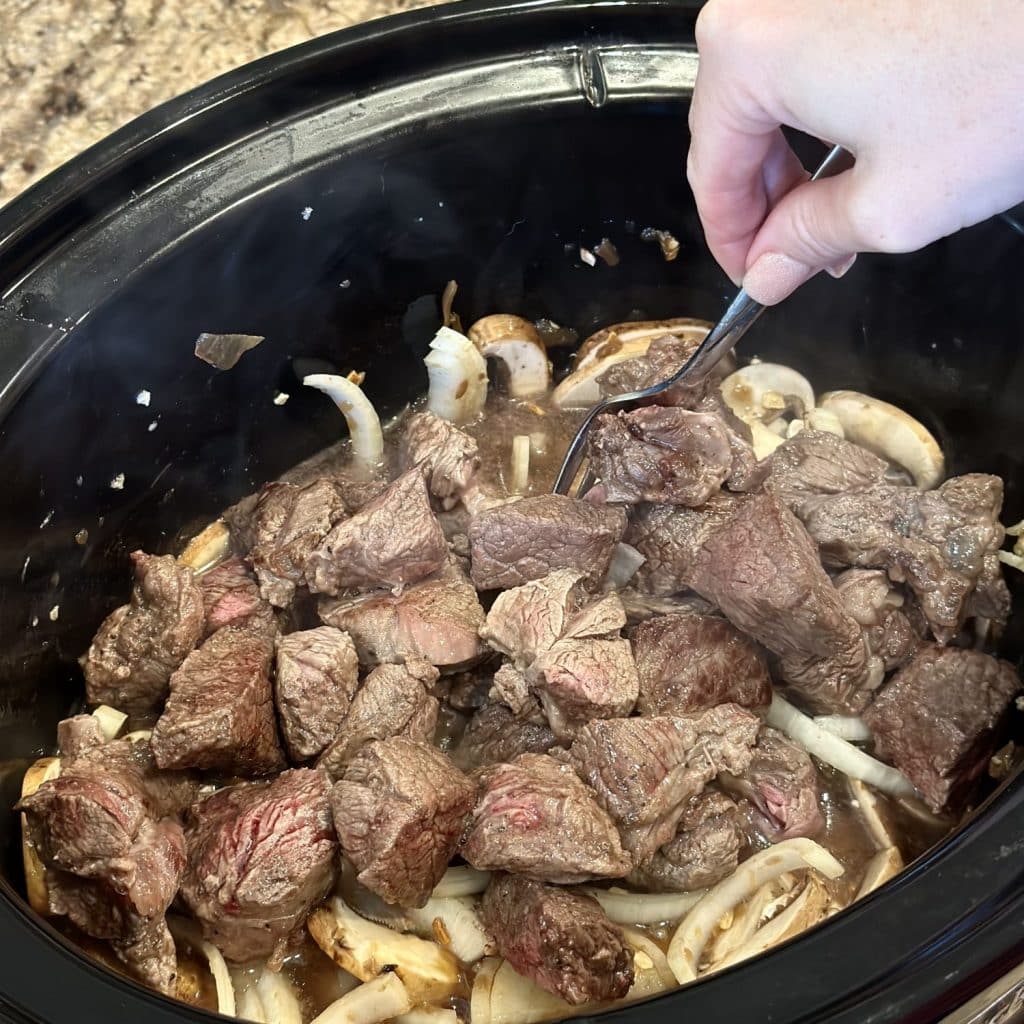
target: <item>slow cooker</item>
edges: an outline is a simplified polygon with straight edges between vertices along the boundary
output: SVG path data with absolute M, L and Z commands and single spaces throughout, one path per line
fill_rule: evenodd
M 18 817 L 11 811 L 26 764 L 52 746 L 56 723 L 83 698 L 77 659 L 103 615 L 127 598 L 130 550 L 167 551 L 224 507 L 342 434 L 340 415 L 298 381 L 311 368 L 366 371 L 366 388 L 382 412 L 395 412 L 426 386 L 422 356 L 438 320 L 438 295 L 453 278 L 463 319 L 499 311 L 551 319 L 584 335 L 613 321 L 685 315 L 716 319 L 732 289 L 706 252 L 684 174 L 687 102 L 697 67 L 693 28 L 699 3 L 678 0 L 473 2 L 366 24 L 269 57 L 156 109 L 99 144 L 0 211 L 0 755 L 4 765 L 0 828 L 5 856 L 0 891 L 0 1018 L 22 1022 L 162 1022 L 210 1019 L 97 967 L 30 911 L 22 896 Z M 1024 974 L 1024 780 L 1019 772 L 992 793 L 963 826 L 873 896 L 772 954 L 680 991 L 607 1015 L 608 1023 L 682 1020 L 880 1022 L 1012 1020 Z M 1024 227 L 1007 214 L 906 257 L 863 257 L 843 281 L 816 280 L 761 320 L 743 343 L 744 353 L 790 362 L 823 388 L 850 387 L 895 401 L 927 423 L 942 441 L 952 473 L 987 470 L 1007 479 L 1006 523 L 1024 516 L 1024 289 Z M 267 339 L 229 372 L 217 372 L 192 354 L 202 331 L 258 334 Z M 1013 583 L 1019 603 L 1002 652 L 1016 661 L 1024 640 L 1022 588 Z M 579 254 L 606 238 L 615 243 L 619 264 L 589 266 Z M 679 258 L 667 263 L 643 229 L 669 230 L 680 242 Z M 808 164 L 821 155 L 820 144 L 801 139 Z

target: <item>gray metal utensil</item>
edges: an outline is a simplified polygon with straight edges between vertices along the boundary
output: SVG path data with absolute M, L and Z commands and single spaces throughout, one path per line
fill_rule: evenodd
M 602 399 L 588 411 L 569 446 L 553 488 L 553 494 L 567 494 L 582 465 L 587 436 L 594 419 L 602 413 L 624 408 L 662 393 L 682 382 L 699 380 L 708 374 L 722 357 L 729 353 L 766 308 L 741 289 L 721 318 L 682 367 L 671 377 L 641 390 L 612 396 Z M 853 166 L 853 156 L 839 145 L 829 152 L 810 180 L 817 180 L 839 174 Z M 594 477 L 586 472 L 576 492 L 581 497 L 594 483 Z

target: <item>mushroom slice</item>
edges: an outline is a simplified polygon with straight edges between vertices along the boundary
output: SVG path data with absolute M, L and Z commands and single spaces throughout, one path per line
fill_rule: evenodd
M 904 862 L 899 850 L 895 847 L 889 847 L 878 852 L 867 865 L 862 882 L 855 899 L 859 899 L 869 894 L 897 875 L 904 868 Z
M 189 542 L 177 560 L 179 564 L 189 566 L 197 576 L 210 570 L 228 558 L 231 547 L 231 540 L 229 528 L 223 520 L 218 519 L 207 526 Z
M 878 849 L 882 851 L 897 845 L 883 819 L 879 800 L 871 789 L 863 781 L 849 777 L 848 784 L 852 798 L 867 831 Z
M 206 959 L 215 984 L 217 999 L 217 1009 L 220 1014 L 231 1017 L 236 1015 L 236 1003 L 234 986 L 223 955 L 217 947 L 204 939 L 200 927 L 193 921 L 177 915 L 168 915 L 167 920 L 168 927 L 176 942 L 184 943 Z
M 671 939 L 667 955 L 670 968 L 680 984 L 695 980 L 704 949 L 716 923 L 731 910 L 752 896 L 764 884 L 789 871 L 810 868 L 832 879 L 842 876 L 844 868 L 828 850 L 811 840 L 804 838 L 795 838 L 782 841 L 767 849 L 758 852 L 739 865 L 736 871 L 711 889 L 685 917 Z
M 255 978 L 250 970 L 236 970 L 233 974 L 232 979 L 236 994 L 236 1015 L 238 1019 L 250 1021 L 256 1024 L 268 1024 L 266 1011 L 259 997 Z
M 550 385 L 550 367 L 545 346 L 533 324 L 523 318 L 508 314 L 494 314 L 478 320 L 469 330 L 468 337 L 485 358 L 498 358 L 507 367 L 509 395 L 516 398 L 534 397 L 546 393 Z
M 350 374 L 346 377 L 332 374 L 314 374 L 303 377 L 303 385 L 322 391 L 332 399 L 344 416 L 349 429 L 354 456 L 367 467 L 378 467 L 383 461 L 383 435 L 378 414 L 360 386 L 364 377 L 360 374 Z
M 617 324 L 597 332 L 583 343 L 577 353 L 573 372 L 554 389 L 552 398 L 555 405 L 564 408 L 586 407 L 597 402 L 601 396 L 598 380 L 611 367 L 619 363 L 644 356 L 653 340 L 669 335 L 682 339 L 690 339 L 697 345 L 703 340 L 712 325 L 704 321 L 685 318 Z
M 393 969 L 402 981 L 414 1003 L 425 1002 L 440 1002 L 452 996 L 459 984 L 459 967 L 453 954 L 436 943 L 400 933 L 362 918 L 340 899 L 336 898 L 328 906 L 320 908 L 310 916 L 307 926 L 312 937 L 326 954 L 345 970 L 364 981 L 370 981 L 386 970 Z
M 833 391 L 820 397 L 819 407 L 832 413 L 838 418 L 847 439 L 885 458 L 908 471 L 918 487 L 924 489 L 934 488 L 943 479 L 945 468 L 943 454 L 935 438 L 921 423 L 899 408 L 886 402 L 852 391 Z
M 48 915 L 50 911 L 45 868 L 29 840 L 27 818 L 23 813 L 21 817 L 22 833 L 22 847 L 26 889 L 28 901 L 33 910 L 42 915 Z M 29 767 L 23 778 L 21 790 L 21 798 L 29 797 L 45 782 L 57 778 L 60 773 L 60 759 L 55 757 L 46 757 L 38 760 Z
M 487 372 L 485 359 L 469 339 L 448 327 L 440 327 L 430 345 L 430 351 L 424 360 L 429 375 L 428 410 L 436 415 L 455 423 L 463 423 L 474 419 L 482 412 L 487 396 Z
M 259 973 L 255 986 L 261 1004 L 271 1024 L 303 1024 L 302 1009 L 295 991 L 282 973 L 273 971 L 268 968 L 262 968 Z
M 91 714 L 96 719 L 104 739 L 109 742 L 117 737 L 127 720 L 127 714 L 107 705 L 99 705 Z
M 364 983 L 332 1003 L 313 1020 L 310 1024 L 374 1024 L 395 1018 L 400 1019 L 411 1011 L 414 1003 L 399 977 L 393 973 L 387 973 Z
M 748 423 L 758 422 L 768 424 L 779 418 L 788 410 L 796 406 L 798 418 L 806 419 L 807 413 L 815 408 L 815 397 L 811 385 L 802 374 L 784 364 L 757 362 L 741 368 L 721 382 L 721 391 L 726 404 L 739 418 Z
M 727 912 L 717 924 L 717 932 L 708 942 L 702 959 L 714 964 L 725 959 L 752 939 L 762 921 L 770 916 L 773 910 L 797 889 L 798 879 L 788 872 L 781 876 L 771 879 L 754 892 L 752 896 L 735 909 Z

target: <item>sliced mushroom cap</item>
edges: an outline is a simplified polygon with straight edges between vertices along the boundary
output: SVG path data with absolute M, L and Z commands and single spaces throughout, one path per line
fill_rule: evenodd
M 414 1001 L 396 973 L 386 973 L 359 986 L 332 1003 L 313 1020 L 310 1024 L 378 1024 L 383 1021 L 401 1019 L 413 1009 Z
M 22 846 L 27 898 L 32 909 L 43 916 L 50 912 L 45 868 L 29 840 L 27 818 L 23 813 L 21 817 L 22 833 Z M 29 767 L 23 778 L 21 790 L 22 799 L 31 795 L 45 782 L 57 778 L 60 773 L 60 759 L 55 757 L 46 757 L 38 760 Z
M 868 864 L 860 887 L 855 898 L 859 899 L 867 895 L 898 874 L 903 868 L 904 862 L 899 850 L 893 846 L 878 852 Z
M 550 367 L 545 346 L 533 324 L 523 318 L 508 314 L 494 314 L 477 321 L 469 330 L 468 336 L 484 357 L 501 359 L 507 369 L 509 394 L 516 398 L 525 398 L 545 394 L 550 386 Z
M 811 385 L 803 375 L 790 367 L 778 363 L 758 362 L 744 367 L 727 376 L 721 383 L 721 391 L 726 404 L 744 422 L 769 424 L 782 416 L 788 410 L 795 410 L 797 418 L 806 418 L 808 411 L 815 409 L 815 397 Z
M 943 478 L 945 470 L 943 453 L 933 435 L 918 421 L 901 409 L 884 401 L 853 391 L 834 391 L 820 396 L 819 407 L 833 413 L 839 421 L 847 439 L 885 458 L 908 471 L 918 487 L 928 489 L 935 487 Z
M 218 519 L 207 526 L 189 542 L 177 561 L 191 568 L 196 575 L 201 575 L 218 565 L 229 557 L 231 546 L 230 530 L 223 520 Z

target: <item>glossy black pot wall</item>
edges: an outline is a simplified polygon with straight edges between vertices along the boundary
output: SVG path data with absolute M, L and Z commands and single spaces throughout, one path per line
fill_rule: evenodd
M 730 287 L 704 250 L 684 172 L 686 101 L 696 68 L 692 44 L 696 4 L 640 1 L 623 4 L 556 2 L 444 7 L 344 32 L 248 66 L 137 121 L 0 211 L 0 698 L 1 809 L 11 807 L 26 762 L 53 744 L 55 722 L 82 696 L 77 659 L 103 614 L 126 598 L 129 550 L 170 550 L 179 534 L 340 435 L 343 421 L 321 395 L 304 392 L 296 379 L 313 364 L 367 371 L 366 387 L 382 409 L 396 410 L 426 385 L 421 359 L 437 321 L 436 297 L 451 277 L 460 283 L 457 307 L 465 321 L 494 310 L 549 317 L 585 333 L 612 320 L 685 314 L 714 319 L 723 309 Z M 823 388 L 852 387 L 896 400 L 934 427 L 956 472 L 985 469 L 1008 479 L 1007 516 L 1022 516 L 1024 360 L 1020 352 L 1024 237 L 998 218 L 910 258 L 863 258 L 844 281 L 818 280 L 760 322 L 744 352 L 784 358 Z M 652 1024 L 680 1020 L 933 1021 L 1024 956 L 1022 781 L 1013 779 L 955 836 L 872 899 L 770 957 L 613 1017 Z M 98 970 L 64 944 L 21 901 L 16 817 L 0 809 L 5 881 L 0 887 L 0 1014 L 15 1020 L 132 1022 L 209 1019 Z M 218 373 L 192 356 L 195 335 L 204 330 L 258 333 L 267 339 L 230 372 Z M 578 251 L 608 236 L 623 255 L 618 267 L 584 265 Z M 674 264 L 638 236 L 646 225 L 672 230 L 682 243 Z M 1017 658 L 1024 629 L 1012 626 L 1006 653 Z

